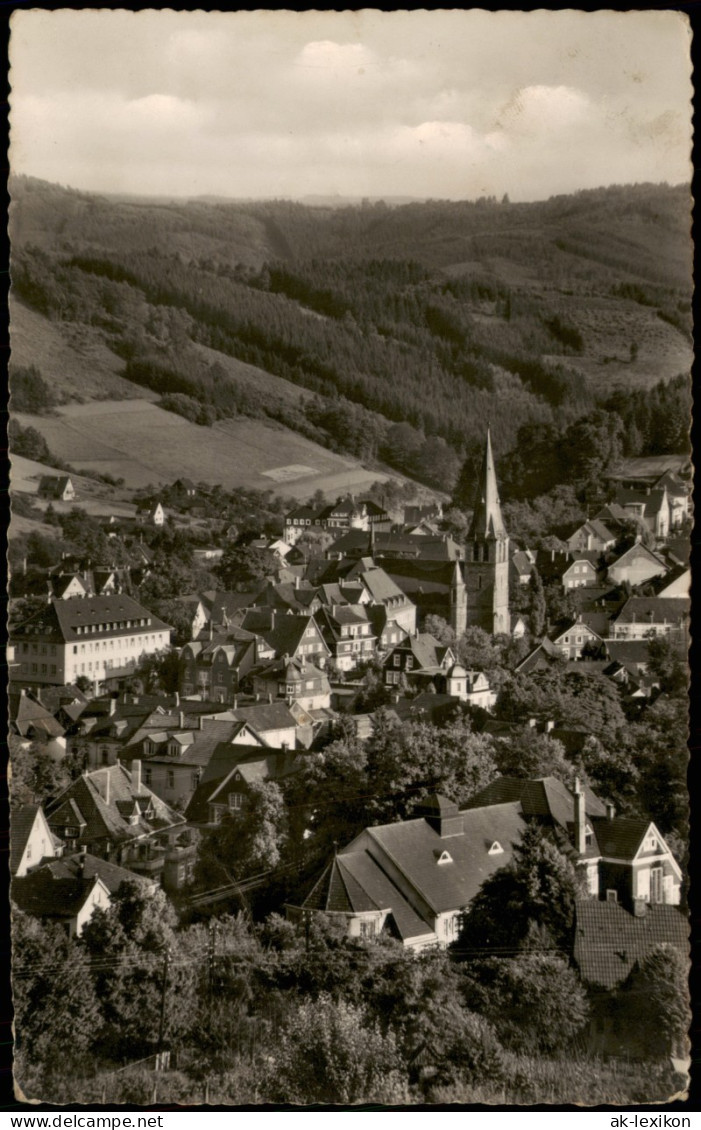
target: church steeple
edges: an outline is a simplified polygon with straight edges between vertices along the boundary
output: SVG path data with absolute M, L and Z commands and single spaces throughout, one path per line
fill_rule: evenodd
M 507 538 L 507 534 L 502 517 L 498 492 L 490 432 L 488 427 L 482 467 L 472 520 L 468 535 L 468 541 L 476 541 Z

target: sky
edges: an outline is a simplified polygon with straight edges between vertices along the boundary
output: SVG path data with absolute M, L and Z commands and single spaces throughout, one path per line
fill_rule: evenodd
M 691 133 L 690 29 L 683 17 L 671 11 L 587 12 L 570 10 L 533 12 L 437 11 L 389 12 L 200 12 L 38 9 L 15 11 L 11 19 L 11 170 L 87 191 L 160 195 L 301 198 L 310 195 L 471 199 L 490 194 L 520 202 L 612 183 L 689 182 Z

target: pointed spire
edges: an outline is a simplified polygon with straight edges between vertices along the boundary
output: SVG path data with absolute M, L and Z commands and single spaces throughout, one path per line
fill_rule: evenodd
M 507 536 L 501 512 L 491 440 L 490 430 L 488 426 L 483 462 L 478 489 L 475 501 L 474 512 L 468 536 L 469 541 L 484 538 L 501 538 Z

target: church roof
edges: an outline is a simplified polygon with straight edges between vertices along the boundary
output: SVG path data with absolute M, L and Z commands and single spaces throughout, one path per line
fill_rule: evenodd
M 469 541 L 487 538 L 505 538 L 507 534 L 501 513 L 490 433 L 488 429 L 482 468 L 473 516 L 468 535 Z

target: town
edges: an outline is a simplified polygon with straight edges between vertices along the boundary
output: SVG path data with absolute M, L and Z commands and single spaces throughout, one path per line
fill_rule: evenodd
M 80 476 L 55 473 L 36 480 L 34 501 L 57 536 L 14 541 L 9 655 L 15 1006 L 22 1088 L 50 1086 L 59 1101 L 141 1101 L 156 1086 L 173 1101 L 363 1101 L 463 1101 L 495 1093 L 510 1102 L 557 1101 L 558 1048 L 578 1050 L 566 1092 L 595 1102 L 588 1063 L 608 1063 L 609 1085 L 630 1096 L 630 1057 L 657 1073 L 660 1096 L 683 1080 L 686 1045 L 686 706 L 689 593 L 690 464 L 683 454 L 620 459 L 588 486 L 584 496 L 529 537 L 522 504 L 503 501 L 489 429 L 480 459 L 453 495 L 409 502 L 400 483 L 379 482 L 367 496 L 314 497 L 293 506 L 270 494 L 237 496 L 185 478 L 136 496 L 135 516 L 92 516 L 81 508 Z M 351 1074 L 317 1056 L 326 1031 L 356 1060 Z M 73 1050 L 73 1075 L 65 1076 L 65 1043 Z

